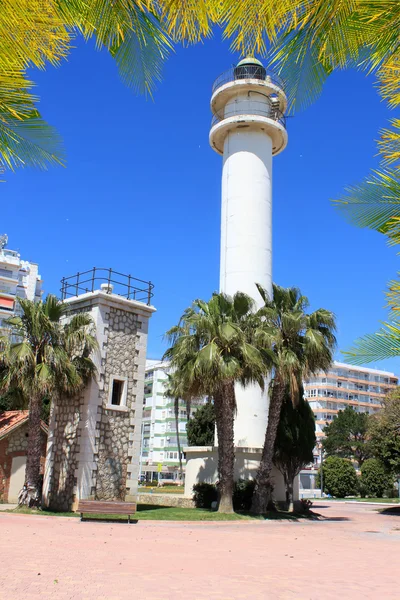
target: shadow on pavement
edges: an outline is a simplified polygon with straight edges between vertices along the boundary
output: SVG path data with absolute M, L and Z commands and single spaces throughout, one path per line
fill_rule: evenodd
M 392 506 L 394 507 L 389 507 L 379 511 L 379 514 L 383 515 L 400 516 L 400 506 Z
M 320 520 L 326 522 L 342 522 L 351 521 L 354 520 L 348 517 L 326 517 L 320 514 L 321 518 Z

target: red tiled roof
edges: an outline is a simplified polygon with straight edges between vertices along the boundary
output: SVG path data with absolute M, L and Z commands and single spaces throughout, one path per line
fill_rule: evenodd
M 0 438 L 3 438 L 10 434 L 14 429 L 20 426 L 28 420 L 28 410 L 17 410 L 13 411 L 5 411 L 0 414 Z M 43 430 L 47 433 L 48 429 L 47 425 L 42 421 L 41 424 Z

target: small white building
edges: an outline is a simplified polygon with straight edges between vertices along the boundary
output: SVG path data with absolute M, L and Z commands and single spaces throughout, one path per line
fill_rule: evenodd
M 179 454 L 174 405 L 174 399 L 166 397 L 165 393 L 168 386 L 168 375 L 170 371 L 169 363 L 165 361 L 146 359 L 141 453 L 141 480 L 147 480 L 174 481 L 179 479 Z M 187 446 L 187 440 L 186 427 L 188 418 L 185 400 L 179 400 L 179 410 L 178 427 L 180 446 L 184 470 L 185 462 L 182 449 Z M 202 399 L 197 402 L 191 402 L 191 416 L 197 410 L 198 406 L 204 404 L 204 400 Z
M 37 264 L 22 259 L 18 251 L 7 249 L 8 236 L 4 235 L 0 235 L 0 334 L 4 335 L 7 331 L 5 320 L 10 317 L 19 312 L 19 307 L 16 298 L 25 298 L 34 301 L 39 301 L 42 296 L 42 280 L 39 274 L 39 268 Z

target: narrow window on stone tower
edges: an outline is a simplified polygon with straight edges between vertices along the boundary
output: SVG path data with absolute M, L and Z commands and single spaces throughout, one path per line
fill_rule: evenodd
M 121 405 L 121 402 L 123 394 L 124 386 L 125 382 L 114 378 L 113 383 L 112 391 L 111 404 L 114 405 Z
M 108 401 L 107 408 L 116 408 L 118 407 L 122 410 L 128 410 L 127 405 L 127 388 L 128 382 L 126 377 L 120 376 L 111 376 L 110 379 Z

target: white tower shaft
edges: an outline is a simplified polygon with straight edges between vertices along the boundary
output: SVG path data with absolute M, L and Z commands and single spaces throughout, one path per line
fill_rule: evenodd
M 263 132 L 240 129 L 229 133 L 225 139 L 222 184 L 221 245 L 220 280 L 220 291 L 232 295 L 238 291 L 245 292 L 260 304 L 261 300 L 255 284 L 260 283 L 270 294 L 272 290 L 272 142 L 270 137 Z M 257 385 L 249 386 L 245 389 L 238 384 L 236 388 L 237 416 L 235 423 L 235 446 L 257 448 L 263 447 L 268 418 L 268 397 Z
M 220 290 L 232 296 L 238 290 L 248 294 L 255 299 L 260 300 L 255 283 L 263 285 L 270 294 L 272 287 L 272 142 L 269 136 L 260 131 L 238 130 L 228 133 L 225 141 L 222 180 L 221 245 L 220 280 Z
M 211 102 L 211 107 L 214 114 L 213 126 L 210 132 L 210 142 L 214 149 L 223 156 L 221 230 L 220 289 L 231 296 L 238 291 L 248 293 L 259 306 L 262 302 L 255 284 L 260 283 L 270 295 L 272 291 L 272 156 L 279 153 L 286 147 L 287 139 L 283 115 L 287 101 L 281 86 L 267 74 L 265 69 L 256 59 L 245 59 L 230 73 L 217 80 Z M 236 388 L 237 414 L 235 422 L 235 446 L 260 449 L 263 445 L 268 421 L 268 395 L 255 385 L 243 389 L 239 384 Z

